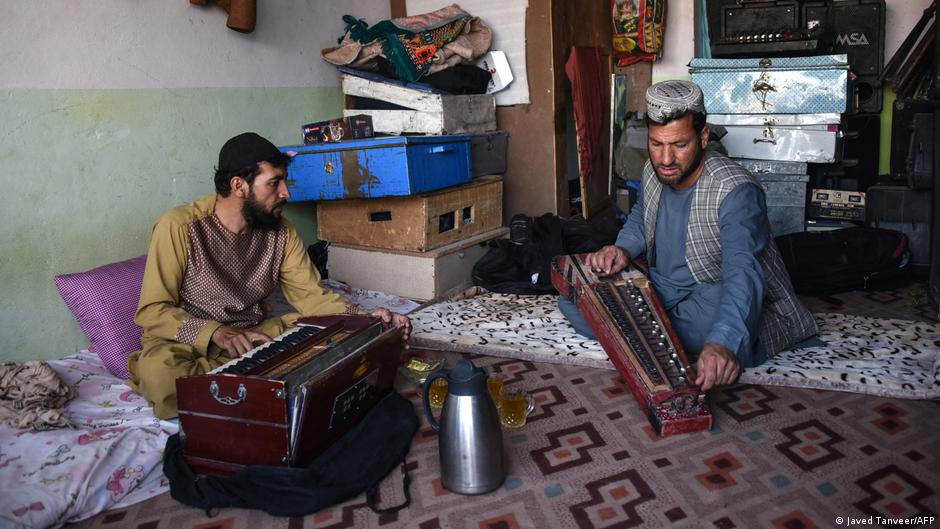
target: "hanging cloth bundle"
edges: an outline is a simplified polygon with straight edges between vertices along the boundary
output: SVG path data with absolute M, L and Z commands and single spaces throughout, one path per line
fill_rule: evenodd
M 651 62 L 657 60 L 662 51 L 665 29 L 667 6 L 667 0 L 611 0 L 613 28 L 613 53 L 617 61 L 617 66 L 628 66 L 640 61 L 647 61 Z
M 454 4 L 433 12 L 415 16 L 382 21 L 370 26 L 364 20 L 348 15 L 343 16 L 346 27 L 344 36 L 340 39 L 337 47 L 324 49 L 321 53 L 324 60 L 338 66 L 345 66 L 378 72 L 377 59 L 384 56 L 392 65 L 399 80 L 413 83 L 422 77 L 459 64 L 471 64 L 489 50 L 492 39 L 492 31 L 477 17 L 472 16 Z

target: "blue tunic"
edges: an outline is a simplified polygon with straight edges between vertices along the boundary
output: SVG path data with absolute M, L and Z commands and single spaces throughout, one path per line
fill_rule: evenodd
M 744 367 L 757 366 L 767 358 L 758 343 L 760 317 L 764 292 L 764 279 L 759 257 L 767 245 L 769 232 L 764 195 L 756 185 L 746 184 L 737 187 L 728 194 L 719 209 L 720 234 L 722 246 L 723 281 L 719 283 L 696 283 L 685 261 L 685 249 L 689 214 L 695 186 L 678 192 L 667 186 L 663 188 L 656 226 L 656 261 L 650 272 L 650 278 L 665 307 L 685 349 L 694 359 L 707 342 L 719 344 L 730 350 Z M 645 253 L 646 245 L 643 230 L 643 200 L 641 195 L 615 242 L 633 257 Z

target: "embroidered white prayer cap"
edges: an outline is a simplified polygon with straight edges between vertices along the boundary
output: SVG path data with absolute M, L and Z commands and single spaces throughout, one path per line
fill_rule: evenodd
M 684 80 L 668 80 L 651 85 L 646 92 L 647 114 L 652 121 L 662 124 L 691 112 L 705 113 L 704 98 L 702 90 L 697 84 Z

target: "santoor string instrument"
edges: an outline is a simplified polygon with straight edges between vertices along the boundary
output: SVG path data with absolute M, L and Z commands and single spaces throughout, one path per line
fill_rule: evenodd
M 706 404 L 704 393 L 694 384 L 695 374 L 664 309 L 648 278 L 636 268 L 630 268 L 610 276 L 600 276 L 584 264 L 586 254 L 557 256 L 552 260 L 551 277 L 554 288 L 577 306 L 615 367 L 648 417 L 656 433 L 661 436 L 710 429 L 713 416 Z

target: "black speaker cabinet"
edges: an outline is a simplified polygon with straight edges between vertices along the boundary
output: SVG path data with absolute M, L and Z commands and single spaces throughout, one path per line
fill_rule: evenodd
M 831 21 L 833 34 L 832 53 L 847 53 L 850 69 L 858 76 L 853 84 L 854 92 L 853 103 L 848 112 L 869 113 L 881 112 L 883 104 L 882 84 L 877 80 L 883 68 L 885 40 L 885 0 L 809 0 L 803 6 L 803 23 L 809 28 L 825 24 L 827 20 Z
M 928 280 L 928 292 L 931 300 L 935 306 L 940 305 L 940 210 L 940 172 L 940 148 L 934 148 L 934 158 L 935 184 L 933 188 L 934 198 L 933 202 L 931 259 Z M 940 138 L 940 68 L 935 64 L 934 73 L 934 84 L 932 94 L 934 105 L 934 138 Z M 940 57 L 940 32 L 935 32 L 935 57 Z
M 843 157 L 841 162 L 826 164 L 809 164 L 808 169 L 813 187 L 854 191 L 866 191 L 868 187 L 875 184 L 878 177 L 880 158 L 880 114 L 854 114 L 845 116 L 844 123 Z
M 930 245 L 930 270 L 928 274 L 927 291 L 934 306 L 940 305 L 940 210 L 940 181 L 934 173 L 933 200 L 933 216 L 931 233 L 932 237 Z M 935 105 L 933 115 L 934 131 L 934 137 L 940 138 L 940 100 L 934 100 Z M 935 169 L 940 167 L 940 149 L 934 149 L 933 165 Z M 940 57 L 940 39 L 937 39 L 937 56 Z
M 936 145 L 934 130 L 934 102 L 927 100 L 899 99 L 894 102 L 892 113 L 892 122 L 890 158 L 891 179 L 896 182 L 902 182 L 916 189 L 931 189 L 934 185 L 934 153 Z

